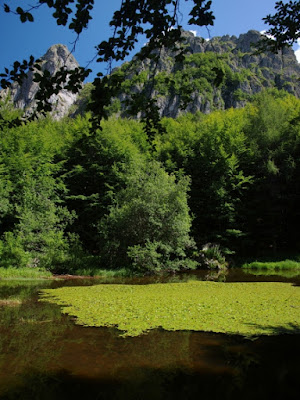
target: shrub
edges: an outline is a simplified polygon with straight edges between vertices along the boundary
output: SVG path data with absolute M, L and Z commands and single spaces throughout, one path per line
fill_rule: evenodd
M 20 237 L 15 235 L 11 232 L 6 232 L 2 241 L 0 241 L 0 267 L 11 268 L 9 267 L 17 268 L 15 267 L 22 268 L 27 267 L 30 262 L 32 258 L 29 252 L 27 252 L 24 248 L 22 241 Z
M 186 257 L 182 257 L 182 249 L 173 249 L 172 247 L 161 242 L 148 242 L 144 246 L 138 245 L 128 247 L 127 255 L 132 261 L 132 265 L 134 270 L 141 273 L 149 272 L 150 273 L 157 273 L 163 271 L 174 271 L 186 269 L 195 269 L 199 263 Z
M 201 263 L 202 265 L 211 269 L 226 269 L 226 261 L 224 256 L 221 251 L 220 247 L 216 244 L 212 244 L 208 243 L 209 244 L 204 245 L 201 251 L 200 250 Z

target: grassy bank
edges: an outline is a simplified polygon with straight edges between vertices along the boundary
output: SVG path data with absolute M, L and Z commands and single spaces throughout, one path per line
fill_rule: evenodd
M 0 267 L 0 279 L 42 279 L 59 278 L 59 276 L 82 276 L 99 278 L 104 279 L 128 277 L 135 275 L 131 271 L 125 268 L 112 270 L 88 267 L 84 268 L 73 269 L 69 272 L 63 271 L 57 271 L 57 273 L 52 273 L 46 269 L 38 268 L 22 268 L 6 267 L 8 268 Z M 300 258 L 292 260 L 288 259 L 283 261 L 253 261 L 242 264 L 242 268 L 246 270 L 258 272 L 269 275 L 281 271 L 300 271 Z
M 269 271 L 290 270 L 300 269 L 300 261 L 287 259 L 286 260 L 278 261 L 256 261 L 248 263 L 243 264 L 242 267 L 244 269 L 267 270 L 265 271 L 271 272 Z
M 57 278 L 61 275 L 62 276 L 67 276 L 62 273 L 60 274 L 53 274 L 49 271 L 45 269 L 37 268 L 16 268 L 10 267 L 6 268 L 0 267 L 0 279 L 44 279 Z M 105 279 L 113 278 L 118 277 L 126 277 L 131 275 L 129 271 L 125 269 L 109 270 L 103 269 L 84 268 L 73 270 L 71 273 L 72 276 L 78 276 L 97 277 Z
M 2 267 L 0 269 L 0 279 L 40 279 L 51 278 L 52 276 L 51 272 L 47 271 L 48 270 L 37 268 L 16 268 L 10 267 L 6 268 Z

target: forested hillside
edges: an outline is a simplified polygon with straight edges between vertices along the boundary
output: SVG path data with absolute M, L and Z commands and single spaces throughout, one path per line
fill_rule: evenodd
M 46 267 L 52 271 L 74 271 L 79 268 L 125 268 L 143 273 L 186 269 L 203 264 L 203 248 L 214 248 L 220 263 L 225 261 L 219 249 L 232 261 L 237 256 L 259 256 L 281 252 L 295 253 L 300 247 L 298 229 L 300 221 L 300 100 L 285 91 L 268 89 L 252 97 L 244 108 L 212 111 L 209 115 L 200 112 L 184 114 L 176 119 L 165 118 L 161 121 L 166 133 L 157 133 L 151 142 L 139 121 L 113 117 L 103 123 L 103 129 L 91 133 L 89 114 L 55 122 L 49 118 L 12 128 L 3 122 L 0 141 L 0 225 L 1 229 L 0 256 L 1 266 L 16 266 Z M 18 112 L 7 103 L 2 103 L 2 113 L 8 122 Z

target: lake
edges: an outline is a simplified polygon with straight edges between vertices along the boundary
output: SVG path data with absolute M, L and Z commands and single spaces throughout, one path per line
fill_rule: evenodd
M 102 283 L 96 279 L 86 280 L 38 281 L 0 281 L 0 399 L 146 399 L 265 399 L 298 399 L 300 395 L 299 385 L 300 367 L 300 335 L 264 336 L 250 340 L 242 337 L 220 334 L 184 331 L 171 332 L 157 329 L 137 337 L 121 337 L 115 328 L 92 328 L 75 325 L 71 317 L 61 314 L 59 306 L 38 301 L 40 289 L 63 286 L 90 285 Z M 226 275 L 208 275 L 202 271 L 162 278 L 112 279 L 103 283 L 129 283 L 142 284 L 161 282 L 183 282 L 189 279 L 214 279 L 228 282 L 267 281 L 290 282 L 300 286 L 300 275 L 289 272 L 288 276 L 272 275 L 255 275 L 238 270 L 232 270 Z

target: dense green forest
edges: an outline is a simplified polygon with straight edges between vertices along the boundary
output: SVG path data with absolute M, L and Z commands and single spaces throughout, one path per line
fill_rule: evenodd
M 218 267 L 226 261 L 233 263 L 237 257 L 259 257 L 281 253 L 292 254 L 300 251 L 300 240 L 298 232 L 300 221 L 300 100 L 284 91 L 269 89 L 255 96 L 244 108 L 213 112 L 208 115 L 200 113 L 183 115 L 175 119 L 162 119 L 163 132 L 157 133 L 151 141 L 138 120 L 122 119 L 112 116 L 102 124 L 102 130 L 91 131 L 89 114 L 59 121 L 48 118 L 11 128 L 8 123 L 19 113 L 7 103 L 1 103 L 1 111 L 6 119 L 2 121 L 0 143 L 0 267 L 42 267 L 54 272 L 74 272 L 84 268 L 125 269 L 135 272 L 150 273 L 188 269 L 208 265 L 208 260 L 213 259 Z

